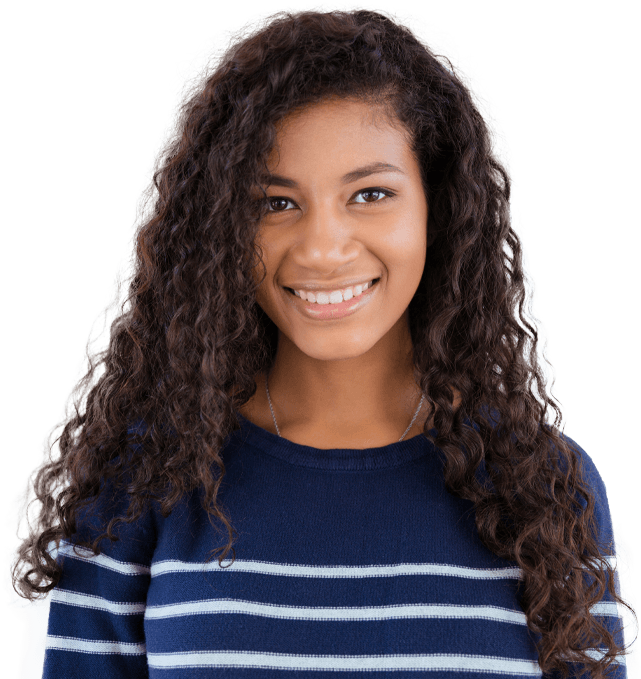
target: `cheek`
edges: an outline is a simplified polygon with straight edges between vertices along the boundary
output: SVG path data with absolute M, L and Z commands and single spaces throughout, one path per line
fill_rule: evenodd
M 390 270 L 390 274 L 396 273 L 399 278 L 420 281 L 426 260 L 427 242 L 426 226 L 417 223 L 413 228 L 408 228 L 408 223 L 404 222 L 399 224 L 398 228 L 389 233 L 381 244 L 382 260 Z
M 256 301 L 266 312 L 274 304 L 269 302 L 273 294 L 272 289 L 273 286 L 270 280 L 271 275 L 269 269 L 267 269 L 267 274 L 260 284 L 258 286 L 256 290 Z

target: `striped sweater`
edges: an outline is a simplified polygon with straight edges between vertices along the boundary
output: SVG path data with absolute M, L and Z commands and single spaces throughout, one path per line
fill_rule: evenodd
M 200 504 L 202 495 L 195 490 L 166 518 L 152 508 L 136 523 L 120 525 L 118 542 L 103 541 L 101 555 L 62 542 L 57 557 L 63 565 L 63 577 L 52 592 L 44 670 L 44 679 L 177 679 L 229 678 L 233 679 L 318 678 L 337 671 L 343 678 L 364 677 L 475 679 L 542 677 L 534 639 L 517 599 L 522 574 L 514 563 L 498 558 L 479 541 L 471 504 L 446 492 L 442 474 L 442 453 L 422 435 L 380 448 L 361 450 L 323 450 L 297 444 L 266 431 L 239 415 L 241 429 L 229 435 L 223 453 L 226 470 L 218 498 L 237 533 L 234 565 L 228 556 L 221 568 L 211 551 L 227 543 L 226 529 L 213 527 Z M 611 541 L 611 521 L 604 484 L 590 457 L 579 449 L 597 499 L 597 517 L 604 545 Z M 619 621 L 616 605 L 606 597 L 594 610 L 613 630 Z M 109 497 L 104 512 L 124 511 L 126 498 Z M 626 677 L 625 664 L 620 663 L 614 678 Z M 93 528 L 106 518 L 97 509 Z

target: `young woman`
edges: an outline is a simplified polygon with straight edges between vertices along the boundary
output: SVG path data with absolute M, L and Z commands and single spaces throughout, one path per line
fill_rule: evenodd
M 14 569 L 15 587 L 28 598 L 52 592 L 44 677 L 309 677 L 338 670 L 342 676 L 527 677 L 626 677 L 612 530 L 604 484 L 589 455 L 558 429 L 562 418 L 537 361 L 537 329 L 525 315 L 526 297 L 519 239 L 509 224 L 509 176 L 492 154 L 487 129 L 462 81 L 405 28 L 374 11 L 283 14 L 231 49 L 184 108 L 179 137 L 168 147 L 154 179 L 158 194 L 153 213 L 137 234 L 136 266 L 126 309 L 112 327 L 110 344 L 77 388 L 87 388 L 85 407 L 67 422 L 59 441 L 61 456 L 39 469 L 34 490 L 42 505 L 38 524 L 22 546 Z M 105 371 L 88 390 L 97 366 Z

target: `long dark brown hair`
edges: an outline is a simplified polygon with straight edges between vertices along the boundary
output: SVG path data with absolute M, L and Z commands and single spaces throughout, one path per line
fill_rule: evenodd
M 154 500 L 166 516 L 186 492 L 203 486 L 205 511 L 225 525 L 230 540 L 218 558 L 220 564 L 232 548 L 236 531 L 215 498 L 226 470 L 220 453 L 227 436 L 240 427 L 235 412 L 255 394 L 257 373 L 271 369 L 279 331 L 256 303 L 256 272 L 263 264 L 255 240 L 266 201 L 253 199 L 282 117 L 331 96 L 356 98 L 384 106 L 406 129 L 420 166 L 429 210 L 428 229 L 437 233 L 409 312 L 415 366 L 438 433 L 433 441 L 444 453 L 447 490 L 474 503 L 479 538 L 495 555 L 515 561 L 524 573 L 520 601 L 537 641 L 542 671 L 567 670 L 567 661 L 579 662 L 600 679 L 626 649 L 589 609 L 608 592 L 619 603 L 614 567 L 606 558 L 614 546 L 599 543 L 594 514 L 595 496 L 581 471 L 580 452 L 560 431 L 562 413 L 549 393 L 537 357 L 538 334 L 530 313 L 519 240 L 509 219 L 510 179 L 492 152 L 490 134 L 469 93 L 449 62 L 437 57 L 406 28 L 375 11 L 279 13 L 248 37 L 237 40 L 182 107 L 177 133 L 160 155 L 148 193 L 154 205 L 137 230 L 135 267 L 127 298 L 111 328 L 108 349 L 89 357 L 89 369 L 73 391 L 74 409 L 58 438 L 60 455 L 52 456 L 34 473 L 33 488 L 40 507 L 37 522 L 21 545 L 13 572 L 15 589 L 32 600 L 54 588 L 62 572 L 49 547 L 76 534 L 80 510 L 90 509 L 106 483 L 129 494 L 128 513 L 113 518 L 89 546 L 96 552 L 120 521 L 135 521 Z M 461 394 L 460 407 L 453 408 L 453 387 Z M 588 648 L 604 649 L 600 660 L 589 655 Z M 548 411 L 554 411 L 554 424 L 547 424 Z

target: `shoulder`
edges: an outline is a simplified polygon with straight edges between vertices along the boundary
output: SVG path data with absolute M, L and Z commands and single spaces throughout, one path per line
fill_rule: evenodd
M 601 538 L 604 542 L 604 548 L 608 550 L 613 549 L 613 539 L 611 515 L 606 487 L 602 477 L 592 457 L 573 439 L 562 432 L 561 437 L 577 455 L 579 475 L 584 485 L 594 500 L 594 515 Z M 586 500 L 580 498 L 583 509 L 587 506 Z
M 159 520 L 158 502 L 144 499 L 140 493 L 134 493 L 131 485 L 132 471 L 137 463 L 136 457 L 141 445 L 132 441 L 130 437 L 130 444 L 125 453 L 113 460 L 99 479 L 96 494 L 79 502 L 75 512 L 75 531 L 64 541 L 70 544 L 78 544 L 86 546 L 98 540 L 97 545 L 101 553 L 118 555 L 125 559 L 141 552 L 146 552 L 155 542 Z M 128 427 L 128 435 L 144 433 L 147 428 L 140 419 Z
M 564 433 L 560 433 L 561 437 L 577 455 L 578 464 L 580 472 L 585 482 L 594 492 L 607 501 L 607 495 L 605 485 L 602 477 L 592 457 L 573 439 Z

